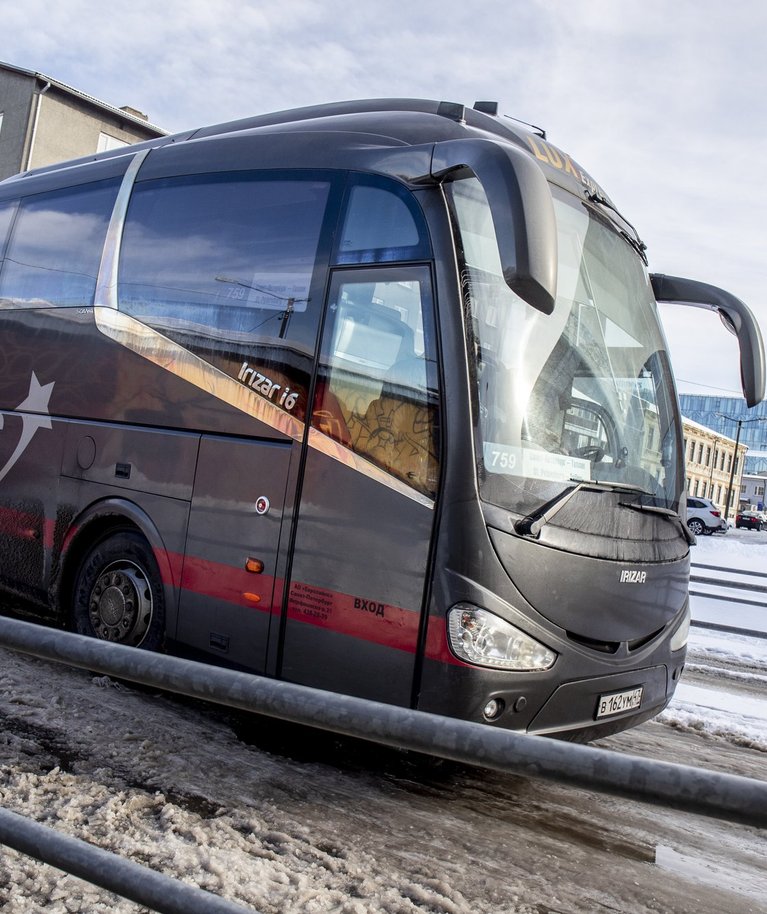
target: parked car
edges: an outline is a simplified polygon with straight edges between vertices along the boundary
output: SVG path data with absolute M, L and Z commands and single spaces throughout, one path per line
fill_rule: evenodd
M 713 533 L 726 533 L 728 528 L 727 521 L 718 507 L 709 499 L 701 497 L 687 497 L 687 526 L 694 535 L 709 535 Z
M 736 528 L 754 529 L 760 531 L 767 528 L 767 518 L 764 513 L 754 510 L 744 510 L 737 513 L 735 521 Z

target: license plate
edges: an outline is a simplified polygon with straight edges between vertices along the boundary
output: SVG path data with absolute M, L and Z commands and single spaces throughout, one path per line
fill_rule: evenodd
M 630 710 L 638 709 L 640 707 L 643 693 L 643 687 L 639 687 L 630 690 L 599 696 L 596 714 L 596 719 L 602 718 Z

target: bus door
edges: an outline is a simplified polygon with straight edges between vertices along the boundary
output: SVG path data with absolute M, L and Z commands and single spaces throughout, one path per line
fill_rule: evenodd
M 286 680 L 391 703 L 410 704 L 429 557 L 439 465 L 439 402 L 433 305 L 429 267 L 377 267 L 337 270 L 332 274 L 295 537 L 278 674 Z
M 280 542 L 292 451 L 299 445 L 288 441 L 264 441 L 212 436 L 201 437 L 183 569 L 178 638 L 180 642 L 254 672 L 264 672 L 272 608 L 281 604 Z

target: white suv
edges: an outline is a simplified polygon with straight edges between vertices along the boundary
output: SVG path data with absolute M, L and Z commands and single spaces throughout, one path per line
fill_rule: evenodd
M 708 498 L 696 497 L 687 497 L 687 525 L 691 532 L 697 536 L 702 534 L 709 535 L 713 533 L 726 533 L 728 528 L 726 520 L 719 508 Z

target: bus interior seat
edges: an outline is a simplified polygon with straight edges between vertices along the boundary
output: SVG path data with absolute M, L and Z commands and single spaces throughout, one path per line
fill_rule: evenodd
M 358 440 L 356 449 L 397 477 L 402 479 L 423 493 L 435 494 L 438 469 L 436 439 L 435 407 L 429 403 L 426 385 L 426 367 L 424 359 L 414 356 L 395 363 L 382 387 L 380 396 L 371 402 L 366 412 L 363 424 L 363 433 Z

